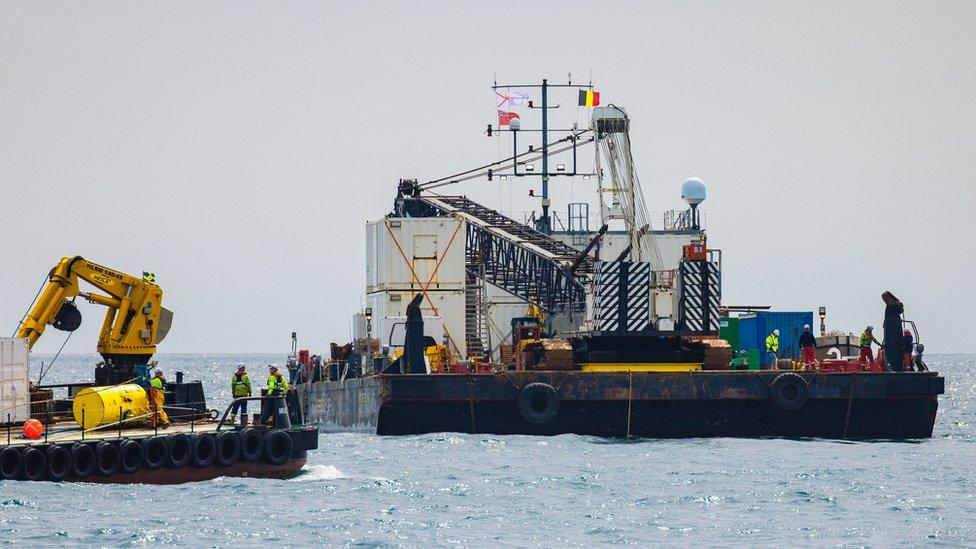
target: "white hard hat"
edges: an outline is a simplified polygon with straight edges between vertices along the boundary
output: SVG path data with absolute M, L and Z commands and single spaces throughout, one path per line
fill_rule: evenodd
M 777 329 L 776 328 L 773 332 L 774 335 L 778 336 L 780 335 L 780 331 Z
M 809 324 L 805 324 L 803 328 L 806 332 L 807 331 L 811 329 Z

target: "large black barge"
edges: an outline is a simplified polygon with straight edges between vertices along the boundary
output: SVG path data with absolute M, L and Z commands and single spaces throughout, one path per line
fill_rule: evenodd
M 944 378 L 934 372 L 886 372 L 826 373 L 779 371 L 607 372 L 551 371 L 512 371 L 499 373 L 378 375 L 339 381 L 322 381 L 297 387 L 310 423 L 325 431 L 359 431 L 391 436 L 440 432 L 545 435 L 574 434 L 613 437 L 679 438 L 684 437 L 804 437 L 875 439 L 914 439 L 932 436 L 938 406 L 937 395 L 944 393 Z

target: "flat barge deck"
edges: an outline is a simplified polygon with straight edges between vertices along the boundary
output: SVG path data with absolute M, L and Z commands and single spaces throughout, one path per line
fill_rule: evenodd
M 944 378 L 934 372 L 890 373 L 830 373 L 779 371 L 703 371 L 672 373 L 648 372 L 512 371 L 480 374 L 387 374 L 337 381 L 324 381 L 297 386 L 308 422 L 326 431 L 358 431 L 390 436 L 442 432 L 543 435 L 575 434 L 608 437 L 678 438 L 685 437 L 815 437 L 845 439 L 914 439 L 931 437 L 938 407 L 937 397 L 944 392 Z

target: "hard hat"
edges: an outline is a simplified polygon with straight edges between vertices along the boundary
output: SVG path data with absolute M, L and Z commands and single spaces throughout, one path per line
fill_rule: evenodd
M 866 328 L 867 331 L 871 331 L 873 330 L 873 326 L 872 325 L 868 325 Z
M 904 335 L 906 336 L 910 336 L 911 334 L 910 330 L 906 330 L 908 329 L 904 330 Z
M 277 371 L 278 369 L 277 365 L 276 364 L 273 364 L 269 365 L 269 370 L 273 371 Z
M 774 335 L 778 336 L 780 335 L 780 331 L 777 329 L 776 328 L 773 332 Z
M 809 324 L 805 324 L 803 327 L 804 331 L 809 331 L 811 328 Z
M 162 375 L 163 373 L 164 372 L 160 369 L 156 369 L 155 372 L 156 375 Z
M 246 365 L 243 363 L 239 363 L 238 365 L 238 369 L 241 370 L 242 370 L 246 369 Z

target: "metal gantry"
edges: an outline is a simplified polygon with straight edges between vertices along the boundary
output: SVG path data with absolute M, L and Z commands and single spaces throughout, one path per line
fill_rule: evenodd
M 578 250 L 539 231 L 461 196 L 420 196 L 413 199 L 423 205 L 422 210 L 443 215 L 458 215 L 466 220 L 466 270 L 483 275 L 484 280 L 530 302 L 535 302 L 550 312 L 581 308 L 585 301 L 585 287 L 578 277 L 593 273 L 593 264 L 591 258 L 584 258 L 572 276 L 567 269 L 581 256 Z

